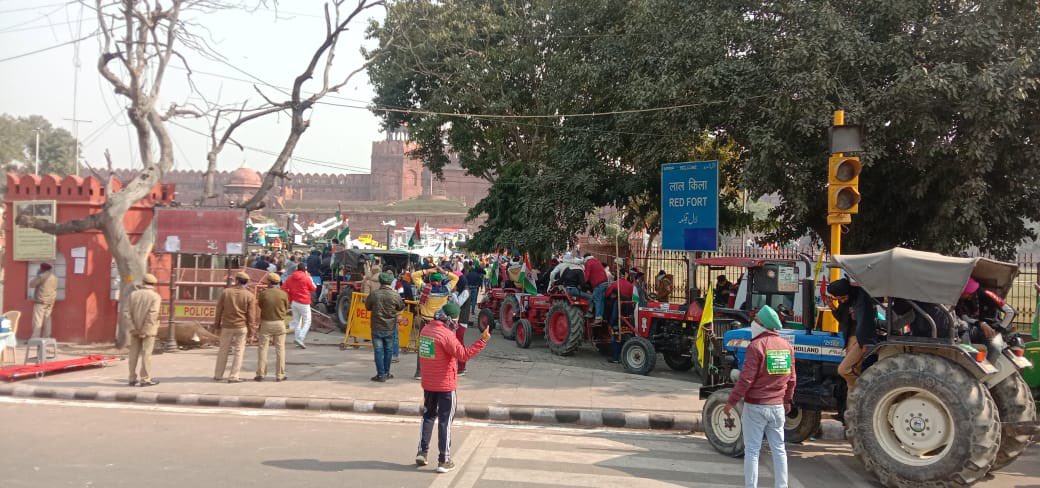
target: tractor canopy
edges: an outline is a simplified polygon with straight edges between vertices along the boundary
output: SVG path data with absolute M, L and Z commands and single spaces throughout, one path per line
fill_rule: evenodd
M 363 271 L 360 264 L 369 262 L 372 258 L 379 257 L 384 264 L 392 266 L 395 270 L 400 271 L 406 269 L 410 264 L 414 266 L 418 264 L 421 257 L 417 254 L 404 251 L 345 249 L 336 252 L 333 261 L 336 267 L 343 268 L 354 271 Z
M 979 257 L 963 258 L 945 256 L 940 254 L 896 247 L 884 252 L 855 255 L 838 255 L 831 257 L 834 265 L 840 267 L 868 293 L 875 297 L 885 297 L 900 298 L 922 302 L 952 305 L 956 304 L 970 276 L 984 287 L 993 291 L 1003 297 L 1008 293 L 1018 272 L 1017 265 Z

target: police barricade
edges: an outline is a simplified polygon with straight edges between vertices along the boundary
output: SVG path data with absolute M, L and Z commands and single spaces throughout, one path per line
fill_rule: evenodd
M 356 348 L 362 346 L 371 347 L 371 312 L 365 306 L 366 293 L 352 292 L 348 322 L 341 348 L 350 347 Z M 401 312 L 398 324 L 399 345 L 402 350 L 409 351 L 416 351 L 417 332 L 413 326 L 417 313 L 418 301 L 405 300 L 406 309 Z M 412 332 L 416 332 L 415 337 Z

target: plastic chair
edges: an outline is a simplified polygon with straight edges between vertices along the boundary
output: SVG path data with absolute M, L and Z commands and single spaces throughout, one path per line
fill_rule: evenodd
M 0 365 L 7 364 L 7 363 L 16 364 L 16 350 L 15 346 L 9 346 L 5 343 L 0 345 Z M 18 325 L 21 315 L 21 311 L 9 311 L 3 314 L 3 317 L 9 320 L 11 325 L 12 337 L 17 337 Z M 11 356 L 8 358 L 8 353 Z

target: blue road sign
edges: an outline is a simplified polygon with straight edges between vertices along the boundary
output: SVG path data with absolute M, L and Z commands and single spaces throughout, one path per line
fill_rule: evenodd
M 662 248 L 668 250 L 699 251 L 716 251 L 718 247 L 718 227 L 719 165 L 718 161 L 692 162 L 674 163 L 662 165 L 661 185 L 662 203 Z

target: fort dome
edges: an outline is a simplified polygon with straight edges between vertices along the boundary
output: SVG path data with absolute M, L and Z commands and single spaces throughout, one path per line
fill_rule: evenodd
M 262 179 L 259 172 L 250 168 L 243 167 L 232 172 L 225 187 L 229 189 L 252 190 L 259 189 L 262 184 Z

